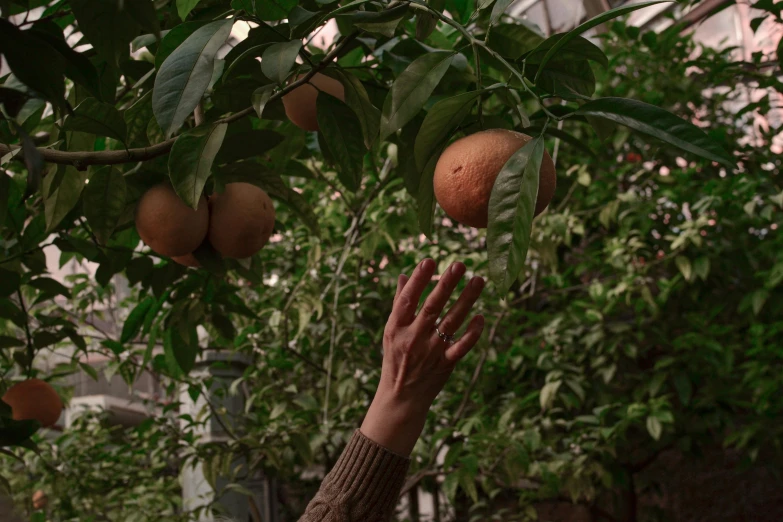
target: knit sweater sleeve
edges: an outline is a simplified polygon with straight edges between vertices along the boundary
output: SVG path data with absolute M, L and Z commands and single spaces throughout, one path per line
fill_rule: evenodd
M 335 465 L 325 478 L 317 494 L 309 504 L 299 522 L 386 522 L 391 518 L 406 476 L 409 464 L 409 459 L 394 453 L 372 441 L 356 430 L 344 451 Z

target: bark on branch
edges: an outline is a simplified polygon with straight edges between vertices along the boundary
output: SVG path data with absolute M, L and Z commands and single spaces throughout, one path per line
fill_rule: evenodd
M 163 142 L 148 147 L 127 149 L 123 150 L 71 152 L 45 148 L 37 148 L 45 162 L 51 163 L 71 165 L 80 170 L 84 170 L 88 165 L 109 165 L 147 161 L 166 154 L 170 151 L 177 138 L 172 138 Z M 309 81 L 313 76 L 328 66 L 349 43 L 355 39 L 358 33 L 353 33 L 344 39 L 331 51 L 325 56 L 323 60 L 300 79 L 291 83 L 271 97 L 269 101 L 274 101 Z M 216 121 L 215 123 L 230 123 L 238 120 L 254 112 L 253 106 Z M 0 143 L 0 157 L 19 148 L 19 145 L 8 145 Z

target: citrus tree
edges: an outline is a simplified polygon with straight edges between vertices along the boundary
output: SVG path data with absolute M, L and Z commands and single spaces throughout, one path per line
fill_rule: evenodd
M 380 342 L 395 279 L 428 254 L 445 266 L 458 259 L 493 282 L 481 305 L 490 325 L 486 337 L 438 400 L 414 457 L 406 490 L 443 491 L 455 519 L 525 520 L 540 499 L 567 499 L 618 519 L 636 511 L 645 468 L 670 447 L 691 453 L 715 439 L 746 450 L 751 458 L 780 444 L 778 379 L 772 366 L 779 356 L 781 259 L 779 158 L 768 148 L 774 128 L 746 141 L 746 115 L 770 111 L 771 95 L 735 109 L 741 88 L 718 89 L 740 76 L 771 92 L 782 90 L 766 55 L 749 64 L 696 45 L 675 26 L 658 36 L 611 21 L 656 1 L 611 10 L 565 34 L 551 34 L 505 13 L 510 1 L 158 1 L 92 2 L 72 0 L 53 2 L 2 2 L 0 51 L 10 72 L 2 80 L 0 316 L 4 387 L 48 380 L 67 399 L 61 378 L 70 373 L 97 375 L 85 356 L 98 353 L 110 360 L 104 371 L 131 384 L 147 372 L 161 379 L 166 391 L 159 417 L 131 430 L 109 429 L 94 416 L 85 416 L 59 438 L 49 442 L 36 431 L 47 421 L 35 412 L 24 416 L 9 398 L 0 415 L 9 489 L 38 519 L 155 520 L 199 516 L 181 505 L 176 478 L 182 468 L 201 462 L 213 484 L 218 473 L 231 477 L 221 490 L 241 490 L 242 479 L 262 472 L 285 483 L 284 509 L 296 517 L 319 484 L 301 470 L 332 465 L 372 398 L 380 369 Z M 491 129 L 523 132 L 526 136 L 492 172 L 473 167 L 493 149 L 463 141 L 461 156 L 474 181 L 435 183 L 440 157 L 454 141 Z M 251 363 L 225 390 L 193 369 L 205 351 L 236 354 Z M 178 411 L 182 391 L 193 401 L 223 394 L 244 397 L 245 413 L 236 418 L 208 400 L 199 416 Z M 545 180 L 539 168 L 550 157 L 559 179 L 550 209 L 533 220 Z M 486 231 L 468 227 L 435 207 L 438 199 L 486 216 Z M 84 269 L 61 282 L 47 275 L 46 253 Z M 197 430 L 212 417 L 223 425 L 227 440 L 201 444 Z M 69 360 L 45 373 L 39 363 L 55 350 Z M 467 190 L 489 177 L 485 206 Z M 609 26 L 599 46 L 581 36 L 588 30 Z M 32 492 L 46 490 L 49 505 L 33 505 Z M 327 25 L 338 29 L 333 43 L 318 38 Z M 765 6 L 779 20 L 779 6 Z

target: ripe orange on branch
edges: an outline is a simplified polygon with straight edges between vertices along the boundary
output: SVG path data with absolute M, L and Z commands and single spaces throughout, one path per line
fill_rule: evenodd
M 248 183 L 239 182 L 227 184 L 223 193 L 210 196 L 210 206 L 211 212 L 208 237 L 211 244 L 218 253 L 227 258 L 247 258 L 258 252 L 268 241 L 274 229 L 275 211 L 272 201 L 263 189 Z
M 533 138 L 522 133 L 501 129 L 490 129 L 467 136 L 452 143 L 442 154 L 436 166 L 433 180 L 435 197 L 438 203 L 450 217 L 463 224 L 477 228 L 484 228 L 488 227 L 489 202 L 493 187 L 499 173 L 510 157 Z M 549 154 L 545 152 L 539 173 L 539 188 L 535 211 L 536 216 L 545 210 L 554 195 L 556 184 L 555 166 Z
M 202 196 L 199 202 L 198 209 L 194 210 L 186 205 L 178 196 L 171 186 L 164 183 L 150 188 L 142 197 L 137 207 L 135 219 L 136 227 L 140 237 L 152 250 L 161 255 L 173 257 L 184 256 L 193 252 L 201 244 L 207 233 L 209 225 L 209 212 L 207 200 Z
M 2 397 L 3 401 L 11 407 L 13 419 L 18 420 L 37 420 L 42 426 L 47 427 L 54 425 L 60 417 L 63 407 L 62 401 L 57 393 L 51 385 L 39 379 L 29 379 L 11 386 Z
M 308 131 L 316 131 L 320 129 L 317 120 L 317 98 L 320 90 L 344 101 L 344 86 L 337 80 L 318 72 L 310 79 L 308 83 L 296 88 L 282 98 L 286 115 L 296 126 Z

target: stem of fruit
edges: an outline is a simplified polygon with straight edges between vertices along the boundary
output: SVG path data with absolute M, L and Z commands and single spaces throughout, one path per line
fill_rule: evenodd
M 504 65 L 522 84 L 526 91 L 534 97 L 541 107 L 543 111 L 548 117 L 559 121 L 560 118 L 550 112 L 543 103 L 541 99 L 529 86 L 524 76 L 512 65 L 499 54 L 487 46 L 485 42 L 474 37 L 462 25 L 427 5 L 419 3 L 416 1 L 411 1 L 410 6 L 415 9 L 427 11 L 442 21 L 458 30 L 470 43 L 473 47 L 477 63 L 477 67 L 479 67 L 477 46 L 480 46 Z M 478 72 L 480 76 L 480 69 Z

